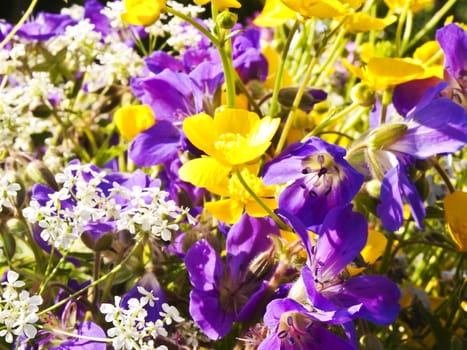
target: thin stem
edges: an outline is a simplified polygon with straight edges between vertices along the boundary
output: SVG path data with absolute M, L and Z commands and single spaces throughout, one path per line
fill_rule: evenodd
M 296 31 L 297 31 L 299 24 L 299 20 L 297 19 L 294 24 L 290 31 L 283 49 L 280 61 L 276 75 L 275 80 L 272 98 L 271 97 L 270 116 L 275 116 L 278 111 L 278 101 L 279 91 L 281 87 L 282 79 L 284 73 L 285 65 L 292 40 Z
M 456 2 L 458 0 L 448 0 L 442 7 L 422 28 L 412 39 L 401 51 L 401 56 L 409 49 L 413 46 L 429 32 L 442 18 L 450 9 Z
M 23 24 L 32 13 L 38 1 L 39 0 L 32 0 L 29 6 L 26 10 L 23 15 L 13 28 L 11 30 L 8 34 L 2 41 L 0 44 L 0 50 L 10 41 Z
M 75 333 L 68 332 L 63 330 L 52 328 L 47 327 L 46 330 L 55 334 L 64 335 L 68 337 L 86 340 L 93 341 L 91 342 L 96 342 L 111 343 L 112 339 L 107 338 L 103 338 L 93 337 L 82 335 Z
M 236 175 L 242 185 L 253 198 L 268 214 L 282 229 L 287 229 L 287 225 L 265 204 L 250 187 L 241 174 L 240 169 L 236 168 Z
M 122 269 L 125 264 L 141 246 L 142 240 L 139 240 L 124 259 L 109 272 L 98 279 L 92 282 L 78 291 L 70 295 L 66 298 L 43 310 L 38 313 L 38 315 L 42 315 L 47 313 L 63 305 L 68 302 L 68 301 L 77 297 L 89 289 L 101 283 L 111 276 L 115 275 L 119 271 Z
M 452 184 L 446 171 L 442 168 L 437 160 L 436 159 L 433 163 L 433 165 L 435 169 L 438 173 L 447 187 L 450 193 L 452 193 L 456 191 L 455 187 Z

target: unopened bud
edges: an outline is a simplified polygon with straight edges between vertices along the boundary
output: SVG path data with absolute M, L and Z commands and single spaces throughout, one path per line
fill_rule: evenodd
M 90 232 L 85 232 L 81 235 L 81 239 L 85 245 L 89 248 L 94 251 L 100 251 L 110 249 L 113 241 L 113 236 L 111 232 L 107 232 L 102 234 L 97 234 Z
M 365 188 L 367 192 L 370 196 L 374 198 L 378 198 L 380 197 L 381 185 L 381 181 L 380 181 L 376 179 L 372 179 L 366 183 Z
M 370 149 L 379 149 L 385 146 L 390 145 L 397 141 L 405 135 L 407 131 L 408 127 L 406 124 L 400 123 L 395 123 L 391 124 L 386 124 L 381 126 L 373 130 L 369 135 L 368 142 Z
M 262 279 L 270 270 L 273 265 L 274 261 L 274 246 L 271 246 L 270 249 L 263 252 L 256 256 L 250 264 L 248 268 L 248 274 L 258 280 Z
M 351 98 L 353 102 L 357 103 L 362 106 L 366 107 L 373 106 L 376 100 L 374 91 L 371 87 L 364 83 L 357 83 L 351 90 Z
M 422 200 L 426 200 L 430 192 L 430 186 L 428 180 L 424 177 L 420 177 L 420 178 L 416 180 L 415 185 L 420 196 Z
M 41 183 L 46 185 L 53 190 L 58 191 L 59 189 L 58 185 L 52 173 L 40 160 L 35 160 L 30 163 L 26 166 L 25 172 L 26 176 L 31 180 L 36 183 Z
M 217 15 L 216 22 L 219 27 L 223 29 L 228 29 L 226 30 L 233 28 L 236 23 L 237 23 L 238 17 L 235 13 L 233 13 L 226 9 Z
M 23 222 L 20 220 L 16 218 L 11 218 L 6 221 L 5 226 L 5 231 L 9 233 L 13 234 L 17 236 L 22 236 L 26 232 L 26 228 Z
M 7 232 L 2 232 L 3 248 L 4 253 L 8 256 L 9 259 L 12 259 L 16 251 L 16 243 L 15 239 L 11 233 Z
M 366 334 L 362 339 L 363 346 L 362 348 L 366 350 L 384 350 L 383 344 L 381 342 L 374 334 Z

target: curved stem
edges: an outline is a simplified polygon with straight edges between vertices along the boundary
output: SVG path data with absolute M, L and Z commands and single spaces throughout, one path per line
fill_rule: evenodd
M 436 159 L 433 163 L 433 165 L 435 169 L 438 173 L 447 187 L 450 193 L 452 193 L 456 191 L 455 187 L 452 184 L 450 180 L 448 175 L 443 168 L 442 168 L 437 160 Z
M 125 264 L 141 246 L 142 240 L 139 240 L 124 259 L 109 272 L 98 279 L 92 282 L 78 291 L 70 295 L 66 298 L 43 310 L 38 313 L 38 315 L 42 315 L 47 313 L 59 307 L 68 302 L 68 301 L 77 297 L 89 289 L 101 283 L 111 276 L 112 276 L 122 269 Z
M 236 175 L 242 185 L 247 191 L 254 199 L 282 229 L 287 229 L 287 225 L 264 203 L 250 187 L 241 174 L 240 170 L 237 167 L 236 171 Z

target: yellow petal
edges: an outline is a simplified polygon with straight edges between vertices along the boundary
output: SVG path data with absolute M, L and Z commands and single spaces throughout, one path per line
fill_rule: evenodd
M 287 21 L 296 17 L 296 13 L 282 3 L 281 0 L 266 0 L 262 12 L 253 21 L 254 24 L 261 27 L 272 27 L 279 26 L 283 24 Z
M 214 0 L 212 1 L 216 7 L 221 10 L 227 8 L 239 8 L 241 7 L 241 3 L 236 0 Z M 194 0 L 194 3 L 198 5 L 204 5 L 210 2 L 211 2 L 211 0 Z
M 265 45 L 262 51 L 262 53 L 265 57 L 268 63 L 268 76 L 264 82 L 264 86 L 269 89 L 273 89 L 275 84 L 276 76 L 280 61 L 278 52 L 273 48 L 269 45 Z M 282 87 L 292 85 L 293 83 L 292 79 L 289 73 L 284 69 L 280 86 Z
M 161 12 L 165 7 L 165 0 L 124 0 L 125 12 L 121 14 L 121 19 L 125 22 L 129 24 L 146 26 L 154 23 L 159 17 Z
M 377 57 L 372 57 L 367 64 L 367 77 L 368 79 L 376 89 L 382 89 L 415 79 L 424 73 L 424 69 L 420 66 L 409 62 L 405 59 L 399 58 Z
M 305 17 L 316 17 L 322 19 L 327 18 L 331 18 L 345 15 L 349 13 L 352 5 L 356 5 L 359 1 L 349 4 L 341 2 L 337 0 L 280 0 L 291 9 L 299 13 Z
M 453 240 L 457 245 L 459 250 L 463 252 L 467 252 L 467 210 L 466 212 L 467 204 L 467 193 L 465 192 L 457 191 L 452 193 L 445 197 L 444 201 L 445 217 L 448 228 L 448 232 Z
M 369 229 L 367 242 L 365 246 L 360 253 L 365 263 L 370 264 L 374 264 L 384 253 L 386 248 L 387 242 L 387 238 L 381 233 L 375 230 Z M 366 269 L 364 268 L 357 268 L 349 266 L 348 271 L 352 276 Z
M 217 219 L 226 223 L 232 224 L 237 222 L 240 218 L 243 212 L 244 206 L 242 203 L 233 199 L 225 199 L 217 201 L 205 203 L 204 207 Z
M 434 4 L 434 0 L 412 0 L 410 10 L 414 13 L 415 13 L 429 6 Z M 401 11 L 405 8 L 407 1 L 408 0 L 384 0 L 384 1 L 388 7 L 392 10 L 396 12 L 400 12 Z
M 129 141 L 133 139 L 137 135 L 141 132 L 151 127 L 155 122 L 154 114 L 151 108 L 147 105 L 128 105 L 120 108 L 114 113 L 113 119 L 116 126 L 119 132 L 123 138 Z
M 349 15 L 345 23 L 345 27 L 348 32 L 353 33 L 363 32 L 375 30 L 381 30 L 393 23 L 397 20 L 397 16 L 389 16 L 385 18 L 376 18 L 364 13 L 359 12 Z
M 263 217 L 268 215 L 268 213 L 259 203 L 254 200 L 252 200 L 246 203 L 246 211 L 250 216 L 257 217 Z M 270 209 L 273 210 L 277 208 L 277 200 L 273 198 L 262 198 L 262 202 Z
M 225 191 L 226 181 L 231 168 L 225 165 L 214 158 L 210 157 L 203 157 L 201 158 L 193 159 L 182 165 L 182 166 L 179 170 L 179 176 L 183 181 L 188 182 L 198 187 L 203 187 L 215 193 L 222 191 Z
M 207 113 L 201 113 L 196 115 L 185 118 L 183 122 L 183 130 L 186 136 L 194 146 L 206 153 L 211 155 L 215 153 L 214 145 L 217 135 L 215 132 L 214 121 Z

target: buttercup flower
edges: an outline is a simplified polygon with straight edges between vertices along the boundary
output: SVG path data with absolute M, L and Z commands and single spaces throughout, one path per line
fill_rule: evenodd
M 254 19 L 253 23 L 258 26 L 267 27 L 273 27 L 281 25 L 287 21 L 296 17 L 296 13 L 286 6 L 282 0 L 266 0 L 263 8 L 261 13 Z
M 233 167 L 253 161 L 263 155 L 269 147 L 272 139 L 279 125 L 279 119 L 267 117 L 260 119 L 258 115 L 246 110 L 227 108 L 221 108 L 215 111 L 214 119 L 204 112 L 184 119 L 183 128 L 186 136 L 191 143 L 208 155 L 196 159 L 190 160 L 180 168 L 179 174 L 181 179 L 200 187 L 209 187 L 214 183 L 218 184 L 221 179 L 225 179 Z
M 124 0 L 125 12 L 121 14 L 121 19 L 125 22 L 129 24 L 145 26 L 152 24 L 159 18 L 161 12 L 165 7 L 165 0 Z

